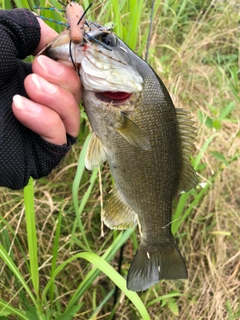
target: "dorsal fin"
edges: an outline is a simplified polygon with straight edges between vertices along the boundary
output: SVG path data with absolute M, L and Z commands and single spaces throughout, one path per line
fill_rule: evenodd
M 183 162 L 179 188 L 178 189 L 179 192 L 184 191 L 188 191 L 196 186 L 197 182 L 197 178 L 196 173 L 191 164 L 189 158 L 192 153 L 192 148 L 193 148 L 196 135 L 196 127 L 194 126 L 195 122 L 189 119 L 189 112 L 183 109 L 176 109 L 178 123 L 181 137 L 182 145 L 182 150 Z

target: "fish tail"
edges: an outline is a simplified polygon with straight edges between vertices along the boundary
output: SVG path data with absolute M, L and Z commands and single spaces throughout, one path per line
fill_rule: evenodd
M 142 291 L 147 289 L 162 279 L 187 279 L 188 276 L 186 267 L 182 257 L 176 245 L 171 246 L 167 247 L 161 247 L 146 246 L 141 244 L 133 260 L 128 273 L 127 280 L 127 289 L 134 291 Z

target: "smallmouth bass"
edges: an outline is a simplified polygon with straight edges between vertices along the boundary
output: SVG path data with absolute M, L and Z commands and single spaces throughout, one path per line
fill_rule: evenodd
M 172 202 L 175 196 L 182 191 L 188 191 L 196 185 L 197 179 L 189 160 L 195 136 L 194 122 L 190 119 L 187 111 L 175 108 L 169 94 L 162 81 L 150 66 L 133 52 L 125 43 L 107 29 L 93 23 L 93 31 L 85 32 L 85 40 L 80 44 L 71 46 L 71 58 L 69 52 L 69 36 L 67 31 L 49 46 L 47 54 L 54 59 L 72 60 L 76 63 L 81 63 L 80 73 L 83 85 L 82 100 L 93 131 L 87 152 L 86 161 L 86 167 L 90 170 L 107 160 L 115 183 L 112 195 L 105 207 L 103 216 L 104 222 L 110 229 L 125 229 L 134 226 L 139 219 L 142 231 L 141 243 L 130 267 L 127 278 L 127 286 L 130 291 L 141 291 L 145 290 L 162 279 L 186 279 L 188 275 L 184 262 L 171 231 Z

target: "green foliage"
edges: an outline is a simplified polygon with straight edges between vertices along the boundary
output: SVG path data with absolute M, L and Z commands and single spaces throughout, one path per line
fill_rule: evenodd
M 33 188 L 32 180 L 24 191 L 25 215 L 20 214 L 22 206 L 22 194 L 13 193 L 8 196 L 3 191 L 0 243 L 0 275 L 0 319 L 95 319 L 103 317 L 111 319 L 116 311 L 119 318 L 140 319 L 187 319 L 191 313 L 191 319 L 207 319 L 210 308 L 214 319 L 236 319 L 240 316 L 236 300 L 239 296 L 238 283 L 233 281 L 237 266 L 234 262 L 238 256 L 239 245 L 238 234 L 234 229 L 239 222 L 237 213 L 238 190 L 235 181 L 240 157 L 239 146 L 236 142 L 239 137 L 239 84 L 238 51 L 233 22 L 236 12 L 226 3 L 199 1 L 155 0 L 152 40 L 149 50 L 149 61 L 166 83 L 177 107 L 189 109 L 196 118 L 198 133 L 195 156 L 190 160 L 198 172 L 200 185 L 188 193 L 181 194 L 173 214 L 172 231 L 178 241 L 182 243 L 179 247 L 184 248 L 189 267 L 190 282 L 162 282 L 139 296 L 126 289 L 125 278 L 132 257 L 138 246 L 139 236 L 134 230 L 107 232 L 104 238 L 100 236 L 100 202 L 105 200 L 104 196 L 111 189 L 112 181 L 105 167 L 87 173 L 84 163 L 87 146 L 90 136 L 85 113 L 81 112 L 81 129 L 78 146 L 60 168 L 55 178 L 41 179 Z M 103 24 L 114 23 L 114 31 L 135 51 L 141 56 L 145 56 L 149 24 L 151 1 L 94 1 L 87 18 Z M 10 9 L 14 7 L 33 9 L 34 5 L 45 6 L 47 1 L 20 0 L 10 1 L 1 0 L 2 9 Z M 121 246 L 127 242 L 121 277 L 115 270 L 117 263 L 116 256 Z M 65 21 L 60 12 L 35 9 L 37 13 L 51 19 Z M 120 288 L 121 297 L 114 309 L 112 305 L 115 285 Z M 63 27 L 52 22 L 45 21 L 59 33 Z M 213 305 L 208 308 L 209 301 L 222 306 L 222 315 Z M 56 0 L 50 0 L 52 6 L 61 9 L 61 4 Z M 87 7 L 91 1 L 83 0 L 83 7 Z M 222 298 L 221 302 L 216 303 L 215 296 Z M 103 191 L 99 193 L 100 178 Z M 73 169 L 77 166 L 76 175 Z
M 236 119 L 230 117 L 231 113 L 232 113 L 236 106 L 236 101 L 232 101 L 229 103 L 224 107 L 220 108 L 220 109 L 214 106 L 208 106 L 208 108 L 211 112 L 213 116 L 211 117 L 207 116 L 207 115 L 200 111 L 198 111 L 198 117 L 201 123 L 204 123 L 209 129 L 213 129 L 220 130 L 222 127 L 222 123 L 226 121 L 233 122 L 237 121 L 236 120 Z
M 28 184 L 24 189 L 24 201 L 25 205 L 26 225 L 27 229 L 28 249 L 29 253 L 30 271 L 30 275 L 36 296 L 37 301 L 39 301 L 39 283 L 38 260 L 38 256 L 36 230 L 35 218 L 34 205 L 34 201 L 33 182 L 32 178 L 31 178 Z

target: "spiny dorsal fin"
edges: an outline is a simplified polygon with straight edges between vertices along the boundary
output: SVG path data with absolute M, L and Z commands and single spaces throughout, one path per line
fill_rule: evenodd
M 197 185 L 197 177 L 195 172 L 190 162 L 189 158 L 192 153 L 192 148 L 193 148 L 196 135 L 196 129 L 194 126 L 195 122 L 189 119 L 189 114 L 186 110 L 180 109 L 176 109 L 178 122 L 181 138 L 182 143 L 182 147 L 183 165 L 181 174 L 180 183 L 178 191 L 188 191 Z
M 133 227 L 137 222 L 137 216 L 135 212 L 126 204 L 119 193 L 115 187 L 112 192 L 114 192 L 113 193 L 107 204 L 105 208 L 102 216 L 104 224 L 111 229 L 120 229 L 118 230 L 127 229 Z
M 97 137 L 95 133 L 93 132 L 90 140 L 88 145 L 85 160 L 85 166 L 88 170 L 92 170 L 93 168 L 97 167 L 106 161 L 106 155 L 101 140 Z
M 121 126 L 114 127 L 129 143 L 142 149 L 147 150 L 151 149 L 151 145 L 150 142 L 141 129 L 123 113 L 121 113 L 122 120 L 121 122 Z

